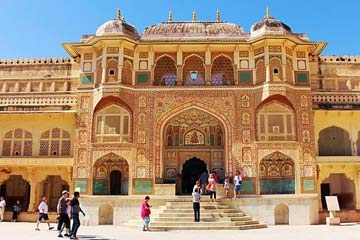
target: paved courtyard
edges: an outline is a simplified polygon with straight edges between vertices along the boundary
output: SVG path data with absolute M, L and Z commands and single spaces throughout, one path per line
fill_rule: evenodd
M 260 240 L 264 239 L 269 240 L 315 240 L 335 239 L 360 240 L 360 224 L 347 224 L 340 226 L 327 226 L 323 225 L 301 226 L 271 226 L 266 229 L 235 231 L 193 231 L 147 232 L 143 232 L 138 229 L 133 229 L 120 226 L 82 226 L 78 232 L 79 239 L 94 240 L 113 240 L 117 239 L 128 240 L 151 240 L 178 240 L 186 239 L 207 240 L 211 239 L 216 240 L 224 239 L 229 240 L 237 240 L 241 239 L 252 240 Z M 44 224 L 40 226 L 42 230 L 38 232 L 34 230 L 35 225 L 31 223 L 16 223 L 2 222 L 0 226 L 1 239 L 17 239 L 21 240 L 28 239 L 35 240 L 39 239 L 43 240 L 53 239 L 57 239 L 57 231 L 48 231 Z

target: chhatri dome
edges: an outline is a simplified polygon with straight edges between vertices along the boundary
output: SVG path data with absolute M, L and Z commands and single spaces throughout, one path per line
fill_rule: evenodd
M 262 20 L 258 22 L 253 25 L 252 26 L 250 31 L 251 37 L 255 37 L 264 34 L 292 34 L 291 28 L 287 25 L 279 20 L 270 16 L 270 11 L 267 7 L 266 14 Z
M 135 27 L 127 23 L 126 23 L 125 19 L 121 14 L 120 10 L 118 8 L 117 12 L 117 16 L 116 19 L 108 21 L 103 24 L 98 28 L 96 32 L 96 36 L 106 36 L 123 35 L 127 35 L 137 39 L 139 36 L 137 31 Z

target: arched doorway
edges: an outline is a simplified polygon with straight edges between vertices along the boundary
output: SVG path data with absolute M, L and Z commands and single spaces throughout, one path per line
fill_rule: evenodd
M 282 203 L 276 206 L 274 210 L 275 221 L 275 225 L 288 225 L 289 223 L 289 210 L 288 206 Z
M 113 208 L 112 206 L 108 204 L 103 204 L 105 205 L 101 205 L 101 207 L 99 209 L 99 225 L 112 225 L 113 223 Z
M 183 165 L 182 174 L 182 192 L 183 194 L 187 194 L 192 193 L 192 190 L 194 185 L 197 180 L 199 180 L 200 175 L 207 170 L 207 166 L 205 162 L 195 157 L 193 157 L 185 162 Z
M 293 160 L 289 157 L 279 152 L 275 152 L 261 159 L 259 166 L 260 186 L 260 194 L 295 194 L 295 165 Z
M 109 153 L 102 157 L 97 160 L 96 161 L 93 168 L 93 195 L 128 195 L 129 166 L 127 161 L 119 156 L 113 153 Z
M 215 116 L 195 107 L 180 112 L 167 120 L 162 129 L 162 158 L 163 164 L 162 177 L 164 183 L 176 183 L 176 194 L 190 194 L 195 181 L 188 180 L 188 176 L 183 176 L 184 174 L 190 174 L 192 178 L 195 173 L 187 172 L 188 165 L 196 165 L 196 158 L 204 163 L 200 168 L 198 176 L 206 169 L 211 172 L 215 171 L 220 177 L 220 182 L 222 182 L 227 171 L 228 166 L 225 161 L 226 157 L 226 147 L 227 137 L 225 133 L 225 127 L 222 121 Z M 192 161 L 186 162 L 192 159 Z M 189 169 L 194 169 L 190 167 Z
M 62 176 L 54 175 L 48 175 L 45 180 L 41 182 L 39 190 L 40 194 L 41 195 L 38 195 L 40 201 L 43 196 L 47 197 L 49 201 L 48 202 L 49 211 L 53 211 L 56 212 L 57 206 L 57 204 L 63 190 L 69 190 L 69 184 L 60 177 Z
M 327 209 L 325 198 L 325 196 L 337 196 L 339 204 L 340 210 L 349 209 L 355 209 L 355 186 L 354 182 L 350 179 L 343 173 L 333 173 L 321 183 L 321 192 L 322 208 Z
M 121 195 L 121 172 L 117 170 L 115 170 L 111 172 L 110 177 L 110 195 Z
M 30 197 L 30 190 L 31 188 L 29 183 L 23 179 L 21 175 L 11 175 L 8 180 L 2 183 L 0 189 L 1 195 L 5 197 L 6 201 L 6 210 L 8 211 L 12 211 L 12 206 L 17 202 L 15 201 L 19 200 L 23 207 L 24 212 L 28 209 Z

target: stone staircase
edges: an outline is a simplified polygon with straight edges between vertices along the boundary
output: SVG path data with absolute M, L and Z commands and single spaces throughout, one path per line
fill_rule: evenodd
M 244 212 L 229 207 L 229 205 L 226 199 L 215 202 L 211 202 L 207 199 L 200 202 L 200 222 L 194 222 L 194 217 L 192 203 L 189 199 L 180 199 L 176 200 L 168 201 L 167 204 L 156 209 L 152 209 L 150 229 L 157 230 L 161 230 L 165 231 L 170 230 L 240 230 L 251 229 L 266 228 L 267 224 L 262 224 L 248 216 Z M 132 220 L 127 223 L 128 226 L 140 226 L 140 220 Z

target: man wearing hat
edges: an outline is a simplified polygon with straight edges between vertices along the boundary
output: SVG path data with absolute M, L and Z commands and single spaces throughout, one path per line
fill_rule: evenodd
M 58 225 L 57 229 L 59 232 L 58 238 L 59 237 L 63 237 L 61 233 L 62 231 L 62 225 L 65 224 L 66 232 L 67 233 L 63 236 L 69 236 L 70 226 L 70 221 L 69 216 L 67 212 L 67 209 L 66 200 L 69 196 L 69 192 L 67 190 L 63 190 L 62 193 L 62 195 L 59 200 L 57 206 L 57 213 Z

